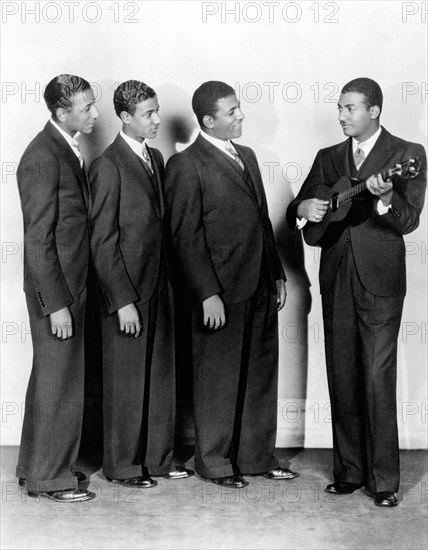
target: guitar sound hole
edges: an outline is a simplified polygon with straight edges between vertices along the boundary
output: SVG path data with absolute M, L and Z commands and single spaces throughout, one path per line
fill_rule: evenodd
M 331 198 L 331 208 L 332 212 L 336 212 L 337 211 L 339 206 L 338 201 L 338 193 L 335 193 Z

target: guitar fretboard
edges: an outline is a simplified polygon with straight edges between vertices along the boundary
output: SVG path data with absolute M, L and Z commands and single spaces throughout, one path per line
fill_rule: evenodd
M 349 189 L 339 194 L 336 198 L 337 202 L 337 206 L 346 202 L 350 200 L 357 195 L 363 192 L 367 187 L 366 181 L 362 181 Z M 388 179 L 393 175 L 397 173 L 401 173 L 403 166 L 408 164 L 409 161 L 407 161 L 401 165 L 384 172 L 381 175 L 384 180 Z
M 367 182 L 363 181 L 362 182 L 352 187 L 348 190 L 342 193 L 337 197 L 338 201 L 338 205 L 352 199 L 354 197 L 362 192 L 367 188 L 366 183 Z

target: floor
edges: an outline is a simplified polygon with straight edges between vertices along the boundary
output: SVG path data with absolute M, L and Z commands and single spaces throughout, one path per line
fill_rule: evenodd
M 249 477 L 250 486 L 242 490 L 225 490 L 196 476 L 184 480 L 170 481 L 160 478 L 156 488 L 145 490 L 133 490 L 108 483 L 99 470 L 92 474 L 90 487 L 97 495 L 95 500 L 78 504 L 59 504 L 49 501 L 32 499 L 17 485 L 14 472 L 18 448 L 4 446 L 1 451 L 2 463 L 2 550 L 21 549 L 232 549 L 385 550 L 426 549 L 427 542 L 427 451 L 402 451 L 401 456 L 402 483 L 399 495 L 401 502 L 397 508 L 385 509 L 375 507 L 368 493 L 361 489 L 352 495 L 338 496 L 324 494 L 323 487 L 330 481 L 331 451 L 312 449 L 278 449 L 277 454 L 282 464 L 300 472 L 300 477 L 292 481 L 271 481 L 259 476 Z M 187 465 L 192 466 L 191 449 L 185 449 L 179 458 L 188 460 Z M 95 468 L 86 464 L 85 474 Z

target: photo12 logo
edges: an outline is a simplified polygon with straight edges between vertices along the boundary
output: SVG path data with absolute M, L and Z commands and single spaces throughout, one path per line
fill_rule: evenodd
M 202 2 L 202 23 L 214 22 L 229 23 L 239 23 L 243 22 L 252 24 L 260 22 L 267 22 L 272 23 L 280 21 L 290 24 L 294 24 L 306 19 L 314 23 L 339 23 L 338 15 L 340 10 L 337 2 L 276 2 L 272 1 L 266 2 Z
M 47 23 L 51 24 L 61 22 L 73 23 L 80 22 L 85 22 L 90 24 L 99 23 L 102 19 L 117 23 L 139 23 L 139 16 L 140 5 L 136 2 L 83 2 L 75 1 L 53 2 L 18 2 L 6 1 L 1 3 L 1 17 L 2 23 L 6 23 L 18 20 L 22 23 Z

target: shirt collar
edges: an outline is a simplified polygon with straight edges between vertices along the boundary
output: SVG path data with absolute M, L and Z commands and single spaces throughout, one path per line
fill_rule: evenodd
M 227 144 L 234 149 L 234 148 L 230 140 L 222 140 L 211 136 L 202 130 L 201 129 L 200 135 L 213 145 L 230 156 L 230 154 L 226 149 L 226 144 Z
M 144 146 L 147 149 L 146 141 L 140 142 L 128 136 L 121 130 L 120 131 L 120 135 L 133 151 L 136 154 L 141 158 L 143 158 L 142 155 L 142 150 Z
M 72 148 L 79 148 L 79 144 L 76 139 L 80 134 L 80 132 L 77 132 L 74 136 L 74 137 L 70 136 L 67 132 L 65 132 L 51 117 L 50 122 L 58 131 Z
M 352 142 L 353 152 L 355 153 L 359 146 L 359 143 L 363 143 L 363 147 L 362 148 L 366 158 L 374 146 L 381 133 L 382 129 L 381 125 L 376 132 L 369 138 L 364 142 L 359 142 L 354 138 L 352 138 Z

